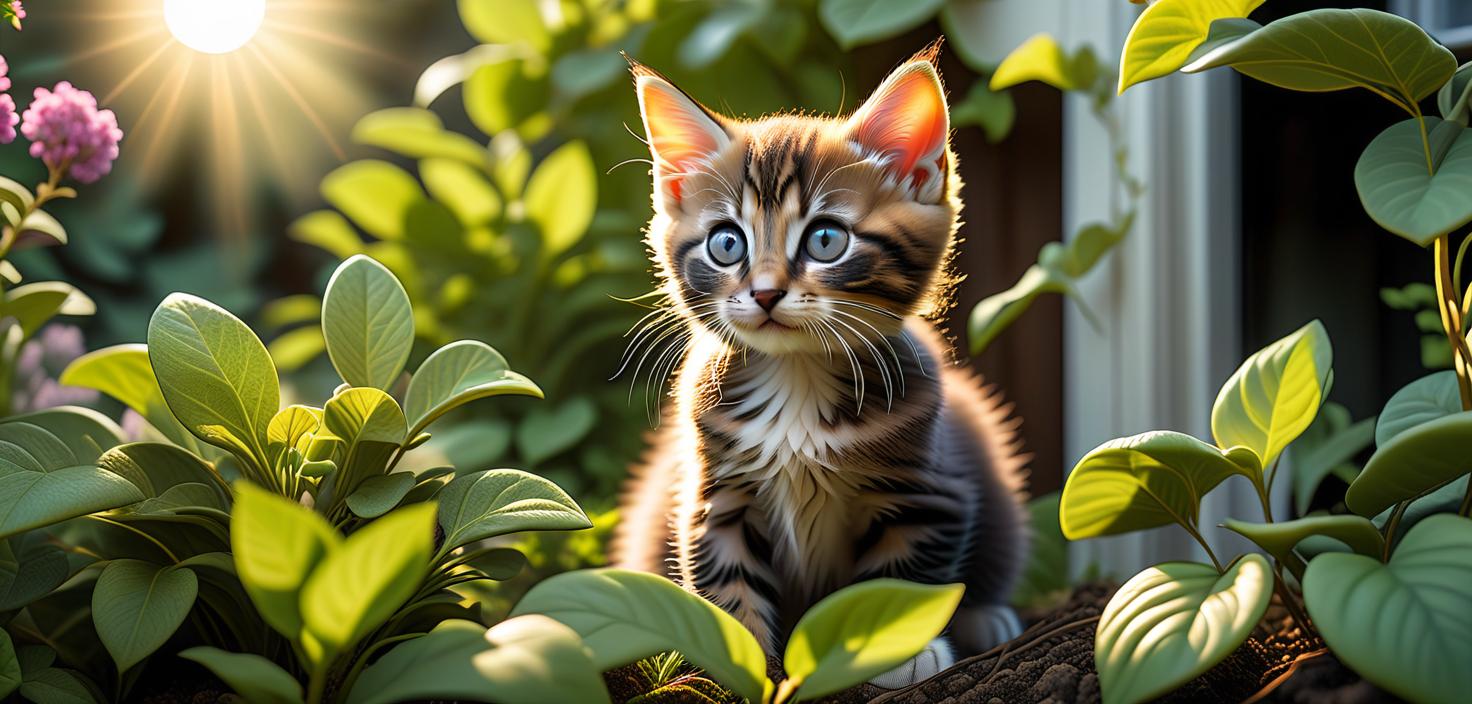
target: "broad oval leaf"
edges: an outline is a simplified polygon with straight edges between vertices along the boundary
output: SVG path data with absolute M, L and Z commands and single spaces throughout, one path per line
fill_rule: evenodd
M 76 671 L 54 667 L 46 667 L 33 672 L 27 671 L 19 690 L 21 697 L 35 704 L 92 704 L 98 700 L 94 693 L 95 686 L 90 686 L 85 677 Z
M 1246 474 L 1245 470 L 1220 450 L 1191 436 L 1168 431 L 1155 431 L 1108 442 L 1086 455 L 1070 473 L 1062 494 L 1059 517 L 1064 536 L 1071 540 L 1129 532 L 1174 523 L 1195 525 L 1199 512 L 1200 501 L 1208 492 L 1233 474 Z
M 105 567 L 98 578 L 92 597 L 92 615 L 98 636 L 121 672 L 125 672 L 163 645 L 185 620 L 193 606 L 198 592 L 198 579 L 192 570 L 175 567 L 163 567 L 136 560 L 111 560 Z
M 60 406 L 52 408 L 15 415 L 0 420 L 2 424 L 41 430 L 66 446 L 66 455 L 72 459 L 67 464 L 93 464 L 108 450 L 123 442 L 124 432 L 112 419 L 92 409 L 74 406 Z
M 515 437 L 518 450 L 525 461 L 535 465 L 573 448 L 596 426 L 598 419 L 598 409 L 592 400 L 585 396 L 575 396 L 554 407 L 538 407 L 526 415 L 517 426 Z
M 267 431 L 268 446 L 273 454 L 293 448 L 305 453 L 310 439 L 322 426 L 324 411 L 315 407 L 294 404 L 280 411 L 272 418 Z
M 1345 503 L 1355 513 L 1368 517 L 1374 516 L 1386 508 L 1472 471 L 1472 462 L 1468 461 L 1467 448 L 1472 445 L 1472 412 L 1461 412 L 1418 425 L 1399 434 L 1378 449 L 1346 492 Z
M 475 700 L 490 696 L 499 704 L 541 704 L 545 702 L 587 702 L 591 704 L 609 701 L 601 673 L 573 630 L 554 620 L 538 614 L 509 619 L 488 630 L 472 621 L 448 620 L 440 623 L 429 634 L 398 645 L 364 671 L 347 699 L 349 704 L 391 704 L 395 702 L 426 700 Z
M 196 646 L 180 652 L 178 656 L 198 663 L 208 669 L 247 701 L 260 704 L 300 704 L 304 701 L 300 683 L 278 665 L 259 655 L 244 653 L 233 653 L 206 646 Z
M 1138 17 L 1125 41 L 1120 67 L 1118 92 L 1122 93 L 1132 85 L 1173 73 L 1185 65 L 1189 57 L 1207 38 L 1214 20 L 1230 18 L 1244 18 L 1261 4 L 1264 0 L 1157 0 Z
M 1331 515 L 1306 517 L 1287 521 L 1271 523 L 1254 523 L 1227 519 L 1223 526 L 1247 538 L 1280 561 L 1287 561 L 1290 554 L 1299 543 L 1311 536 L 1325 536 L 1343 543 L 1359 554 L 1377 558 L 1382 554 L 1384 542 L 1380 532 L 1368 519 L 1355 515 Z
M 1182 70 L 1193 72 L 1229 65 L 1252 78 L 1287 89 L 1311 92 L 1333 91 L 1359 87 L 1368 89 L 1415 114 L 1417 102 L 1437 91 L 1454 74 L 1457 64 L 1451 52 L 1430 38 L 1420 26 L 1399 16 L 1375 10 L 1327 8 L 1296 13 L 1212 47 L 1209 51 L 1191 57 L 1191 63 Z
M 1031 37 L 1007 55 L 992 74 L 989 85 L 994 92 L 1030 81 L 1036 80 L 1065 91 L 1084 87 L 1088 82 L 1079 80 L 1086 77 L 1076 75 L 1072 61 L 1053 37 L 1046 33 L 1040 33 Z
M 173 487 L 188 483 L 208 486 L 214 498 L 208 505 L 223 507 L 228 504 L 229 497 L 223 485 L 223 481 L 212 467 L 194 455 L 178 447 L 162 443 L 141 442 L 121 445 L 103 454 L 97 466 L 126 478 L 147 498 L 159 497 Z
M 478 40 L 487 44 L 524 44 L 540 53 L 546 52 L 550 48 L 552 37 L 536 0 L 459 0 L 458 8 L 461 19 L 467 30 Z
M 1285 448 L 1311 425 L 1328 392 L 1332 376 L 1332 346 L 1322 323 L 1314 320 L 1291 334 L 1270 344 L 1248 358 L 1221 388 L 1212 409 L 1211 424 L 1213 435 L 1220 448 L 1247 447 L 1257 454 L 1263 467 L 1270 467 Z
M 105 441 L 106 427 L 94 423 L 89 415 L 64 409 L 53 410 L 11 418 L 0 424 L 0 538 L 79 516 L 132 504 L 145 498 L 134 485 L 121 476 L 92 465 L 96 461 L 98 441 Z
M 790 678 L 800 683 L 792 699 L 814 699 L 855 686 L 897 667 L 912 658 L 943 631 L 960 602 L 964 589 L 961 584 L 927 585 L 892 579 L 873 579 L 844 588 L 823 599 L 804 614 L 792 632 L 784 656 L 784 669 Z
M 353 493 L 346 497 L 345 502 L 349 509 L 360 518 L 371 519 L 382 515 L 396 507 L 415 485 L 415 476 L 406 472 L 398 472 L 371 477 L 361 483 Z
M 493 348 L 479 341 L 461 340 L 441 347 L 429 356 L 410 379 L 405 398 L 404 410 L 412 426 L 409 436 L 416 436 L 443 414 L 473 400 L 506 394 L 542 397 L 542 391 L 529 379 L 510 371 L 505 359 Z
M 23 338 L 29 338 L 56 315 L 86 316 L 95 313 L 95 303 L 82 292 L 69 284 L 57 281 L 49 281 L 23 285 L 5 292 L 3 305 L 0 305 L 0 316 L 14 318 L 20 327 Z
M 447 550 L 480 540 L 510 533 L 531 530 L 582 530 L 593 526 L 577 503 L 554 483 L 541 477 L 514 469 L 493 469 L 458 476 L 439 492 L 439 523 L 445 535 L 444 549 Z
M 230 538 L 237 572 L 242 584 L 264 620 L 279 632 L 291 639 L 298 638 L 302 630 L 301 591 L 311 573 L 342 540 L 329 524 L 310 509 L 245 482 L 237 482 L 235 504 L 232 512 Z
M 413 595 L 429 568 L 429 559 L 433 550 L 434 504 L 419 504 L 400 509 L 368 524 L 331 551 L 309 577 L 301 593 L 301 610 L 306 629 L 330 654 L 345 651 L 386 620 Z
M 568 626 L 581 637 L 601 672 L 673 649 L 716 681 L 750 702 L 764 702 L 772 687 L 766 676 L 766 657 L 753 635 L 739 621 L 708 601 L 657 575 L 606 568 L 575 571 L 556 575 L 532 588 L 515 607 L 511 615 L 544 614 Z
M 566 250 L 578 242 L 591 223 L 597 204 L 597 177 L 592 157 L 585 143 L 574 141 L 560 147 L 547 156 L 537 167 L 528 181 L 524 198 L 527 217 L 537 225 L 542 235 L 543 256 L 550 258 Z
M 390 396 L 379 389 L 368 387 L 357 387 L 347 389 L 335 395 L 326 403 L 323 414 L 323 424 L 327 431 L 350 446 L 360 443 L 377 443 L 397 446 L 405 441 L 407 433 L 405 417 L 397 402 Z
M 1375 444 L 1383 447 L 1401 433 L 1424 423 L 1461 412 L 1463 408 L 1455 372 L 1450 369 L 1433 373 L 1411 382 L 1396 392 L 1384 406 L 1375 427 Z
M 365 255 L 355 255 L 338 267 L 327 286 L 322 305 L 322 326 L 329 358 L 344 381 L 352 386 L 387 389 L 396 382 L 408 358 L 414 342 L 414 321 L 410 298 L 396 277 L 383 265 Z
M 1355 167 L 1355 183 L 1364 209 L 1382 228 L 1425 247 L 1441 235 L 1454 231 L 1472 220 L 1472 207 L 1465 195 L 1472 186 L 1472 136 L 1462 124 L 1432 117 L 1404 121 L 1388 127 L 1366 147 Z M 1423 122 L 1427 133 L 1423 144 Z
M 1145 569 L 1120 587 L 1102 612 L 1095 636 L 1095 661 L 1104 700 L 1117 704 L 1132 704 L 1156 698 L 1201 675 L 1236 650 L 1264 615 L 1273 591 L 1273 576 L 1266 559 L 1257 553 L 1247 553 L 1221 573 L 1211 566 L 1187 562 L 1169 562 Z
M 245 324 L 227 311 L 203 299 L 176 292 L 167 297 L 154 312 L 148 327 L 148 353 L 157 381 L 170 410 L 189 431 L 205 442 L 254 459 L 264 467 L 267 426 L 280 407 L 279 385 L 274 366 L 263 344 Z
M 920 25 L 933 17 L 945 4 L 945 0 L 912 0 L 904 2 L 895 2 L 891 0 L 822 0 L 819 4 L 819 17 L 825 27 L 838 41 L 843 48 L 847 49 L 895 36 Z
M 49 594 L 72 574 L 66 552 L 49 540 L 49 536 L 43 531 L 33 531 L 0 541 L 0 611 L 12 611 L 17 610 Z
M 1429 517 L 1410 530 L 1396 547 L 1388 564 L 1360 555 L 1333 553 L 1318 556 L 1309 564 L 1303 583 L 1305 602 L 1313 622 L 1337 657 L 1367 679 L 1401 697 L 1418 702 L 1464 702 L 1472 684 L 1472 611 L 1466 607 L 1472 599 L 1472 519 L 1445 514 Z
M 485 149 L 466 136 L 446 130 L 437 114 L 427 109 L 412 107 L 391 107 L 370 113 L 359 120 L 352 129 L 352 139 L 359 143 L 380 147 L 411 158 L 448 158 L 472 165 L 483 165 L 487 157 Z
M 501 213 L 502 206 L 500 197 L 483 171 L 461 161 L 443 158 L 431 158 L 420 161 L 420 176 L 432 197 L 444 204 L 468 227 L 486 226 Z
M 172 442 L 192 451 L 200 449 L 199 441 L 183 427 L 167 406 L 150 362 L 146 344 L 121 344 L 93 351 L 73 360 L 62 373 L 57 381 L 64 385 L 90 388 L 111 396 L 141 415 L 156 429 Z

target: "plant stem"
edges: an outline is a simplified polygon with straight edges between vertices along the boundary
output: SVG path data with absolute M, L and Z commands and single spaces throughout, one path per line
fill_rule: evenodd
M 307 699 L 307 704 L 321 704 L 324 695 L 328 670 L 328 666 L 325 662 L 315 666 L 309 675 Z
M 1396 504 L 1389 519 L 1387 521 L 1385 527 L 1384 542 L 1384 546 L 1382 554 L 1382 562 L 1388 562 L 1391 554 L 1395 534 L 1403 515 L 1410 503 L 1409 499 Z
M 802 683 L 799 678 L 788 678 L 779 683 L 771 704 L 784 704 L 790 700 Z
M 1204 539 L 1195 527 L 1188 522 L 1182 522 L 1181 525 L 1203 548 L 1213 564 L 1215 568 L 1219 573 L 1224 572 L 1223 566 L 1214 553 L 1209 545 Z
M 178 564 L 180 561 L 177 557 L 170 549 L 157 539 L 147 533 L 132 526 L 95 514 L 91 514 L 86 517 L 130 531 L 145 539 L 160 549 L 174 564 Z
M 1472 410 L 1472 350 L 1463 334 L 1461 291 L 1457 291 L 1451 260 L 1448 235 L 1444 234 L 1435 239 L 1434 252 L 1436 260 L 1435 277 L 1440 317 L 1453 353 L 1454 368 L 1457 378 L 1463 412 Z M 1472 509 L 1472 483 L 1470 482 L 1458 514 L 1466 517 Z M 1387 539 L 1387 557 L 1389 543 Z

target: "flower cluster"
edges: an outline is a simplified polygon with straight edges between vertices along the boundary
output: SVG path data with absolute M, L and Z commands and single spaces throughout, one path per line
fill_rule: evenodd
M 31 141 L 30 155 L 41 159 L 50 169 L 65 169 L 78 182 L 91 183 L 108 173 L 119 152 L 118 144 L 123 135 L 112 110 L 98 110 L 95 97 L 89 92 L 75 88 L 68 82 L 62 81 L 51 90 L 39 87 L 35 89 L 34 100 L 24 114 L 20 132 Z
M 7 77 L 8 71 L 8 65 L 4 57 L 0 55 L 0 144 L 7 144 L 14 140 L 16 133 L 16 126 L 19 122 L 20 118 L 13 99 L 7 92 L 11 86 L 11 80 Z

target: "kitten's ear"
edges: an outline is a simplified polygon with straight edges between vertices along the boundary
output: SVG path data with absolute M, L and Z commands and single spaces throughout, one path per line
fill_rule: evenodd
M 894 70 L 849 120 L 850 137 L 863 148 L 884 157 L 897 178 L 920 193 L 938 197 L 945 172 L 946 145 L 949 133 L 948 110 L 943 86 L 934 65 L 934 49 L 922 53 Z
M 677 203 L 681 197 L 680 178 L 731 142 L 731 135 L 715 116 L 659 74 L 631 60 L 644 127 L 653 158 L 656 184 Z

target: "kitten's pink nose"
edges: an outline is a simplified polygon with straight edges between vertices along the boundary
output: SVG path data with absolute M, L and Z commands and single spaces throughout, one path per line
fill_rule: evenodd
M 770 312 L 785 295 L 787 291 L 776 289 L 764 289 L 760 290 L 751 290 L 751 296 L 765 311 Z

